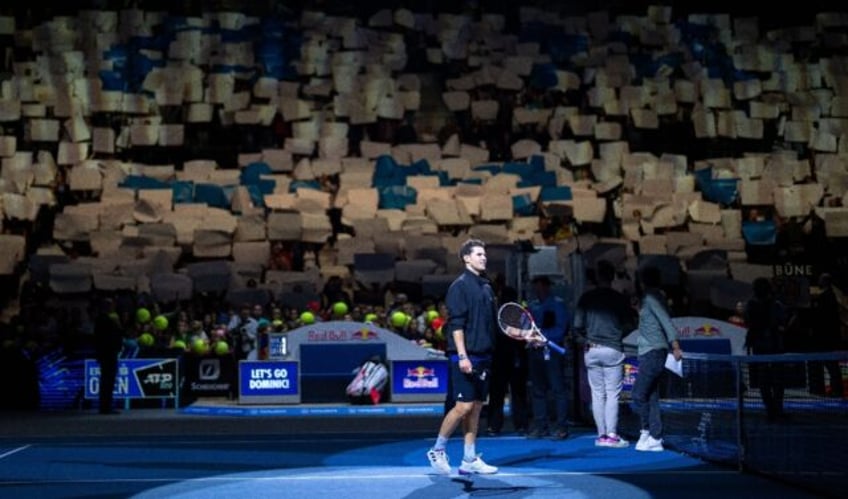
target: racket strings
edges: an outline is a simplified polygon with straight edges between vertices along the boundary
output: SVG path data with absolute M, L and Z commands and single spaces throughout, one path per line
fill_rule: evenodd
M 508 334 L 522 336 L 530 335 L 532 328 L 531 320 L 527 317 L 527 313 L 521 307 L 505 305 L 499 312 L 499 321 L 502 327 Z

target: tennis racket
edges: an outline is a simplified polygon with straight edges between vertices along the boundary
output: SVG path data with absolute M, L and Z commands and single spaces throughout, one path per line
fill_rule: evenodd
M 565 354 L 565 349 L 561 346 L 547 339 L 542 333 L 536 325 L 531 313 L 523 306 L 514 302 L 509 302 L 502 305 L 498 312 L 498 323 L 502 332 L 511 338 L 536 343 L 544 343 L 551 349 L 561 354 Z

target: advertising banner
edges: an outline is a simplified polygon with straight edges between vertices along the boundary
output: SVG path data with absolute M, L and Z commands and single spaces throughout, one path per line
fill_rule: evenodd
M 300 403 L 300 386 L 299 363 L 295 361 L 240 361 L 239 366 L 239 404 L 256 403 L 262 404 L 279 403 Z
M 116 399 L 140 398 L 159 399 L 175 398 L 177 394 L 178 378 L 178 368 L 177 359 L 119 359 L 117 376 L 113 392 Z M 100 386 L 100 367 L 97 361 L 92 359 L 85 359 L 85 399 L 98 399 Z
M 229 397 L 235 394 L 236 375 L 235 360 L 231 355 L 221 356 L 201 356 L 189 355 L 184 358 L 185 382 L 185 393 L 193 398 L 202 397 Z
M 397 360 L 391 362 L 391 401 L 399 402 L 443 401 L 447 395 L 448 377 L 448 364 L 446 360 Z

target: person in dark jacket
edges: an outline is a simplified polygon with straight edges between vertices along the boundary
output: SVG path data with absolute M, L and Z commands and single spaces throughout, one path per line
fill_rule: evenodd
M 745 311 L 745 322 L 748 328 L 745 344 L 746 349 L 754 356 L 784 353 L 784 334 L 787 322 L 787 315 L 784 307 L 775 299 L 770 282 L 765 278 L 756 278 L 753 283 L 753 297 L 747 304 Z M 783 417 L 784 381 L 784 367 L 781 363 L 757 362 L 752 366 L 761 394 L 768 420 L 773 422 Z
M 841 334 L 842 325 L 840 317 L 840 305 L 833 286 L 830 274 L 824 273 L 819 277 L 818 284 L 821 291 L 814 301 L 813 327 L 810 350 L 814 352 L 835 352 L 842 349 Z M 827 360 L 825 361 L 810 361 L 809 366 L 809 385 L 811 393 L 841 398 L 844 394 L 844 385 L 838 360 Z M 827 371 L 830 381 L 830 391 L 826 390 L 824 375 L 824 371 Z
M 95 322 L 94 333 L 96 359 L 100 367 L 99 408 L 100 414 L 115 414 L 119 412 L 113 408 L 113 394 L 118 368 L 118 356 L 123 346 L 123 330 L 121 326 L 119 316 L 116 311 L 114 301 L 108 298 L 103 301 Z
M 507 391 L 509 392 L 511 415 L 513 427 L 520 436 L 526 434 L 529 423 L 529 405 L 527 387 L 528 375 L 526 342 L 520 341 L 503 334 L 496 336 L 492 365 L 492 374 L 490 382 L 490 391 L 487 412 L 487 435 L 496 436 L 500 434 L 504 423 L 504 407 Z M 499 304 L 517 301 L 518 297 L 515 289 L 506 285 L 504 277 L 501 273 L 494 281 L 495 292 Z
M 528 370 L 531 388 L 531 400 L 534 423 L 528 438 L 539 438 L 550 435 L 557 440 L 568 438 L 568 397 L 565 376 L 566 363 L 564 355 L 550 355 L 549 346 L 542 344 L 531 344 L 527 352 L 528 362 Z M 549 340 L 561 346 L 565 343 L 564 339 L 568 329 L 569 320 L 567 308 L 563 299 L 551 293 L 552 283 L 548 276 L 540 275 L 532 279 L 535 298 L 529 305 L 529 310 L 544 336 Z M 551 432 L 548 427 L 550 420 L 548 406 L 548 391 L 553 394 L 555 426 Z
M 476 453 L 475 446 L 482 406 L 488 396 L 489 372 L 495 344 L 496 312 L 496 299 L 490 283 L 485 274 L 487 260 L 484 242 L 472 239 L 462 244 L 459 255 L 465 267 L 464 271 L 451 285 L 447 293 L 448 322 L 445 327 L 448 344 L 447 353 L 450 360 L 450 372 L 453 406 L 442 421 L 435 444 L 427 453 L 431 466 L 442 474 L 450 474 L 451 470 L 446 451 L 447 441 L 461 423 L 464 435 L 464 457 L 459 468 L 460 474 L 494 474 L 499 469 L 486 463 Z

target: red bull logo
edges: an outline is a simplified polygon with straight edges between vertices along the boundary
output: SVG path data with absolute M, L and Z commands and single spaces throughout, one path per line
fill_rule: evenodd
M 352 340 L 353 339 L 366 341 L 369 340 L 373 340 L 378 338 L 377 333 L 365 328 L 358 330 L 351 335 Z
M 426 388 L 428 389 L 439 388 L 439 380 L 434 369 L 423 366 L 419 366 L 414 368 L 408 368 L 405 376 L 403 380 L 403 387 L 412 389 L 417 388 Z
M 696 328 L 695 332 L 695 336 L 699 336 L 712 337 L 721 336 L 721 332 L 718 328 L 708 323 Z
M 635 384 L 635 380 L 638 374 L 638 366 L 628 362 L 624 362 L 623 390 L 630 391 Z

